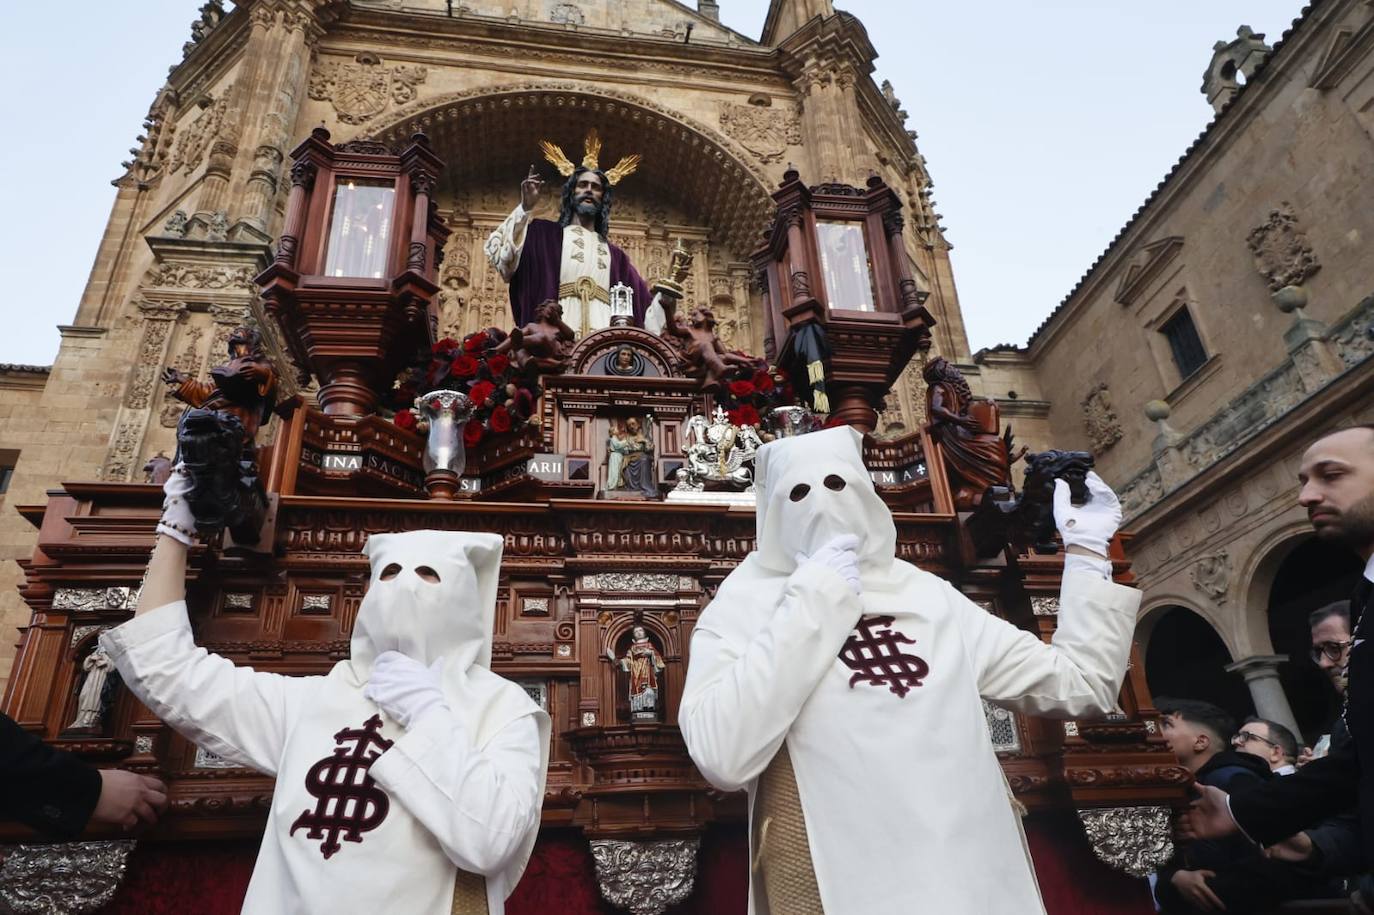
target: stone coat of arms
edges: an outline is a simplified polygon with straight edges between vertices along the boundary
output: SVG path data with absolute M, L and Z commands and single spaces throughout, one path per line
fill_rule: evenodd
M 348 124 L 361 124 L 379 115 L 392 103 L 400 105 L 415 99 L 418 84 L 423 83 L 428 73 L 424 66 L 385 66 L 375 54 L 363 53 L 348 63 L 335 61 L 321 63 L 312 75 L 309 88 L 309 98 L 330 101 L 341 121 Z

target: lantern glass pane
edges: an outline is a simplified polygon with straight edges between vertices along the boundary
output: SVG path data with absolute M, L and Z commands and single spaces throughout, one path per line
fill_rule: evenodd
M 372 181 L 340 178 L 335 188 L 325 270 L 327 276 L 382 278 L 386 269 L 389 237 L 392 220 L 394 185 L 388 181 Z
M 859 223 L 817 221 L 817 238 L 828 303 L 831 308 L 861 311 L 874 311 L 875 303 L 871 261 L 867 250 L 863 228 Z

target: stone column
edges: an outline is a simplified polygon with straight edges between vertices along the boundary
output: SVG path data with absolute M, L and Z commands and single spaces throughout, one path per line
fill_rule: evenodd
M 1287 727 L 1301 740 L 1301 734 L 1278 676 L 1278 666 L 1289 659 L 1285 656 L 1268 656 L 1258 655 L 1236 661 L 1225 668 L 1227 672 L 1238 673 L 1243 677 L 1250 691 L 1258 716 L 1277 722 Z
M 308 82 L 312 48 L 324 31 L 308 7 L 287 10 L 278 23 L 275 17 L 264 15 L 259 19 L 267 28 L 260 36 L 256 30 L 253 37 L 261 42 L 265 53 L 275 66 L 258 72 L 250 89 L 262 112 L 261 119 L 250 127 L 254 131 L 253 162 L 247 181 L 245 196 L 234 227 L 234 236 L 266 241 L 270 236 L 283 163 L 292 139 L 291 135 Z

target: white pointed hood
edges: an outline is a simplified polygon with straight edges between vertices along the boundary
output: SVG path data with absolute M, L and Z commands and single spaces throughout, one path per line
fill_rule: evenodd
M 846 426 L 773 441 L 759 449 L 756 464 L 756 560 L 769 571 L 790 574 L 796 567 L 796 553 L 809 555 L 835 536 L 852 532 L 862 537 L 859 555 L 864 572 L 886 571 L 895 560 L 896 531 L 890 510 L 877 494 L 862 460 L 862 435 L 851 427 Z
M 442 656 L 446 678 L 460 677 L 473 665 L 489 669 L 496 597 L 503 541 L 497 534 L 424 530 L 370 536 L 363 550 L 371 565 L 370 581 L 353 627 L 350 661 L 359 680 L 365 683 L 377 655 L 393 649 L 428 665 Z M 401 567 L 395 576 L 383 581 L 382 576 L 392 564 Z M 439 580 L 431 582 L 417 572 L 428 568 Z

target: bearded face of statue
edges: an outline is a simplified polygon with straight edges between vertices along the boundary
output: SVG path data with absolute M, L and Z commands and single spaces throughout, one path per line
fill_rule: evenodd
M 599 175 L 591 170 L 584 170 L 574 176 L 574 199 L 577 211 L 580 216 L 595 217 L 599 214 L 604 196 L 604 185 Z

